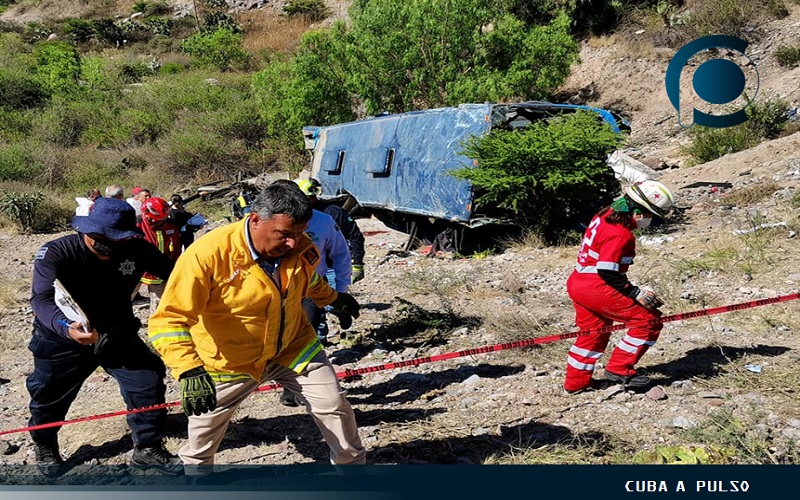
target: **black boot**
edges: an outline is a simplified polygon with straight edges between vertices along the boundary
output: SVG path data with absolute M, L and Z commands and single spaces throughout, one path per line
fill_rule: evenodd
M 51 477 L 61 475 L 65 469 L 64 461 L 59 452 L 59 448 L 57 440 L 50 442 L 34 442 L 35 452 L 35 457 L 39 471 L 44 475 Z
M 279 401 L 282 405 L 290 407 L 296 407 L 300 406 L 300 403 L 294 394 L 289 390 L 284 388 L 282 395 L 280 397 Z
M 644 375 L 639 375 L 635 374 L 630 376 L 624 376 L 612 373 L 605 369 L 604 375 L 606 380 L 616 383 L 622 384 L 627 387 L 634 388 L 642 388 L 650 385 L 652 382 L 651 378 Z
M 168 452 L 162 442 L 149 446 L 136 446 L 133 451 L 131 462 L 132 466 L 143 469 L 151 468 L 168 475 L 177 475 L 183 472 L 182 462 L 180 458 Z

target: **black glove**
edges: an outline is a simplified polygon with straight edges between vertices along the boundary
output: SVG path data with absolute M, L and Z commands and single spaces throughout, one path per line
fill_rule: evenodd
M 354 318 L 359 318 L 359 313 L 360 305 L 352 295 L 344 292 L 338 292 L 337 298 L 329 305 L 338 312 L 352 316 Z
M 352 318 L 359 318 L 359 310 L 360 306 L 354 297 L 347 293 L 343 292 L 338 292 L 337 298 L 330 305 L 333 310 L 332 313 L 336 315 L 339 319 L 341 328 L 345 330 L 349 328 L 352 324 Z
M 205 369 L 201 366 L 185 372 L 179 377 L 181 385 L 181 404 L 186 415 L 193 415 L 197 416 L 214 410 L 217 404 L 215 384 Z

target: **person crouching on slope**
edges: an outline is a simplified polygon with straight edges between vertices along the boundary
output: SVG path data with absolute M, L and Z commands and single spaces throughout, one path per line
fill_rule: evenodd
M 632 325 L 613 351 L 605 369 L 605 380 L 631 387 L 644 387 L 650 384 L 650 378 L 636 373 L 634 366 L 657 340 L 663 326 L 657 320 L 661 315 L 658 308 L 663 304 L 651 288 L 634 286 L 628 279 L 626 273 L 635 256 L 635 237 L 631 230 L 648 226 L 654 217 L 664 218 L 673 207 L 674 199 L 672 192 L 660 182 L 648 180 L 634 184 L 626 189 L 623 196 L 595 215 L 585 232 L 579 252 L 575 269 L 567 281 L 567 289 L 576 311 L 576 325 L 581 330 L 596 330 L 610 325 L 615 321 Z M 603 354 L 610 339 L 611 332 L 579 336 L 569 351 L 564 389 L 568 393 L 576 393 L 601 386 L 600 381 L 592 379 L 595 363 Z

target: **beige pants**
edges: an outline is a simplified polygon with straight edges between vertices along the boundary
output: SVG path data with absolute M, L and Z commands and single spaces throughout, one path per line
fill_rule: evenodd
M 303 398 L 306 403 L 306 411 L 311 415 L 330 449 L 330 461 L 334 464 L 364 464 L 366 453 L 361 443 L 353 410 L 343 394 L 333 368 L 324 352 L 319 352 L 300 375 L 289 369 L 273 362 L 267 364 L 261 381 L 274 380 Z M 239 404 L 247 398 L 260 383 L 250 379 L 216 384 L 218 406 L 214 411 L 197 416 L 190 416 L 188 420 L 188 442 L 179 450 L 179 456 L 187 467 L 187 474 L 192 474 L 193 469 L 202 474 L 204 466 L 213 466 L 215 455 L 232 417 Z
M 150 302 L 150 306 L 149 311 L 151 316 L 154 314 L 160 302 L 162 296 L 165 289 L 165 283 L 163 282 L 159 284 L 147 284 L 147 290 L 149 294 Z

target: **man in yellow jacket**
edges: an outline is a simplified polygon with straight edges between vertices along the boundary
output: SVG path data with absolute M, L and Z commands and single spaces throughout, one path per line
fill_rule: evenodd
M 177 261 L 158 308 L 149 321 L 149 338 L 181 385 L 183 409 L 189 417 L 188 440 L 179 453 L 189 474 L 208 472 L 203 467 L 213 465 L 214 457 L 235 409 L 262 382 L 273 379 L 301 397 L 330 448 L 330 461 L 335 464 L 365 464 L 365 451 L 360 441 L 353 411 L 343 394 L 333 368 L 301 306 L 303 297 L 311 297 L 320 307 L 329 306 L 357 318 L 359 305 L 351 295 L 334 291 L 315 271 L 320 254 L 304 232 L 312 213 L 308 199 L 295 184 L 275 183 L 264 189 L 253 202 L 250 214 L 241 221 L 214 230 L 193 243 Z

